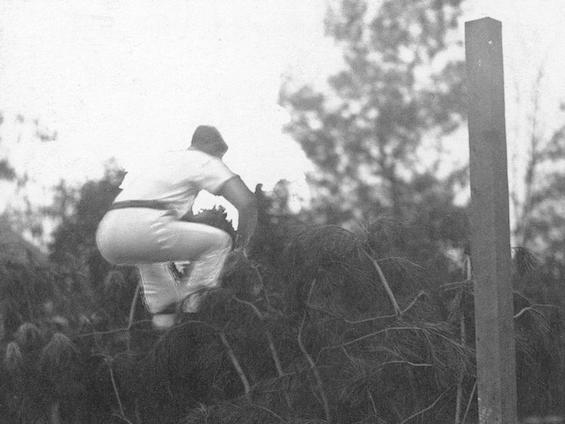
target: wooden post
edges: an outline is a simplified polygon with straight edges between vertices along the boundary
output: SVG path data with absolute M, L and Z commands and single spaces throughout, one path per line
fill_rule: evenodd
M 466 62 L 468 83 L 469 109 L 468 117 L 470 156 L 471 209 L 471 254 L 474 285 L 479 417 L 480 424 L 513 424 L 517 422 L 516 402 L 515 353 L 513 323 L 513 296 L 511 282 L 511 260 L 509 218 L 509 200 L 507 166 L 501 23 L 490 17 L 465 23 Z

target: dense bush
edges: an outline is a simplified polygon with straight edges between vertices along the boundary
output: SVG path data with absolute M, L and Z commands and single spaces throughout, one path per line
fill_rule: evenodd
M 260 226 L 249 258 L 231 257 L 231 271 L 220 288 L 209 293 L 199 313 L 183 316 L 176 327 L 162 335 L 153 331 L 140 299 L 135 269 L 110 267 L 102 281 L 91 281 L 87 266 L 74 269 L 67 261 L 52 269 L 17 269 L 6 267 L 1 282 L 4 324 L 0 389 L 0 422 L 121 423 L 386 423 L 475 421 L 476 403 L 472 287 L 465 264 L 446 257 L 441 243 L 425 237 L 426 253 L 416 260 L 407 251 L 417 251 L 414 229 L 382 220 L 369 226 L 366 234 L 355 234 L 336 226 L 306 226 L 290 215 L 271 214 L 271 202 L 259 191 L 261 207 Z M 560 277 L 542 272 L 522 250 L 516 257 L 516 325 L 520 413 L 560 412 L 563 350 L 559 340 L 559 311 L 533 287 L 544 278 L 546 290 Z M 226 227 L 225 212 L 217 209 L 198 219 Z M 77 255 L 73 263 L 83 263 Z

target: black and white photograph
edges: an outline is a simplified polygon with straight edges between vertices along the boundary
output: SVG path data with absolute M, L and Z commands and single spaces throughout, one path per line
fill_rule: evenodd
M 565 2 L 553 0 L 0 0 L 0 424 L 565 424 Z

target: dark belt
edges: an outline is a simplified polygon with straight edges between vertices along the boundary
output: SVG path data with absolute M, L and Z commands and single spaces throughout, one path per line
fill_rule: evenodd
M 112 204 L 109 209 L 110 210 L 126 208 L 148 208 L 152 209 L 165 210 L 169 209 L 168 204 L 164 202 L 156 200 L 126 200 L 124 201 L 119 201 Z

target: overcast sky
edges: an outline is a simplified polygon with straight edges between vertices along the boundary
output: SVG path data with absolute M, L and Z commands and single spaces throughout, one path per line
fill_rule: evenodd
M 59 134 L 56 142 L 41 144 L 24 142 L 10 149 L 15 165 L 24 168 L 38 180 L 50 185 L 63 177 L 73 180 L 100 176 L 103 162 L 115 156 L 122 165 L 129 159 L 158 150 L 184 148 L 195 126 L 201 123 L 216 124 L 232 147 L 225 159 L 252 187 L 261 181 L 269 188 L 282 177 L 299 183 L 308 164 L 299 148 L 280 131 L 289 115 L 277 105 L 278 91 L 285 74 L 304 82 L 321 80 L 339 65 L 339 53 L 323 34 L 324 0 L 169 0 L 165 1 L 71 0 L 66 1 L 32 0 L 2 0 L 0 4 L 0 110 L 7 116 L 2 135 L 6 141 L 22 130 L 10 120 L 18 113 Z M 560 51 L 564 32 L 565 13 L 560 0 L 467 0 L 465 20 L 488 16 L 503 20 L 506 82 L 525 91 L 536 63 L 546 60 L 548 70 L 547 91 L 554 95 L 563 95 L 563 56 Z

